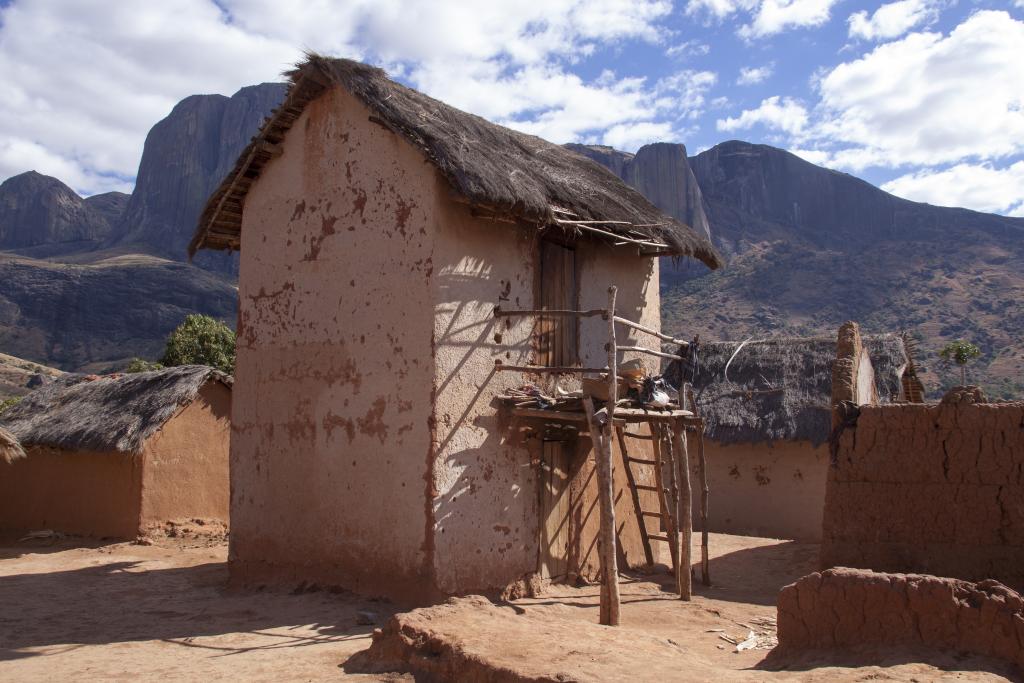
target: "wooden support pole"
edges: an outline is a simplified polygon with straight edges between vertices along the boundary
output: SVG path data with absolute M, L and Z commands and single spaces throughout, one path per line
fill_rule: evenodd
M 681 532 L 680 545 L 681 564 L 677 576 L 680 599 L 690 601 L 692 597 L 691 567 L 692 563 L 691 551 L 692 543 L 692 493 L 690 481 L 689 464 L 685 427 L 681 422 L 676 422 L 672 427 L 672 434 L 677 490 L 677 515 Z
M 603 467 L 598 467 L 598 477 L 601 499 L 601 531 L 605 561 L 604 579 L 608 601 L 608 620 L 600 622 L 618 626 L 620 609 L 615 532 L 612 445 L 613 415 L 618 397 L 618 387 L 617 354 L 614 315 L 616 306 L 617 287 L 613 285 L 608 288 L 607 318 L 609 334 L 608 363 L 608 409 L 609 419 L 603 428 L 602 451 Z
M 706 586 L 711 586 L 709 567 L 709 553 L 708 542 L 709 538 L 708 519 L 709 501 L 708 503 L 709 489 L 707 471 L 707 466 L 704 447 L 704 438 L 703 427 L 699 427 L 697 431 L 698 454 L 701 480 L 701 562 L 702 584 Z
M 497 306 L 492 314 L 496 317 L 521 317 L 525 316 L 558 317 L 595 317 L 597 316 L 606 317 L 608 312 L 604 309 L 576 310 L 546 309 L 531 309 L 505 310 Z
M 650 355 L 671 360 L 679 360 L 680 358 L 678 355 L 666 353 L 660 351 L 656 351 L 640 346 L 620 346 L 619 349 L 625 351 L 631 351 Z
M 711 586 L 709 564 L 709 531 L 708 527 L 709 511 L 709 489 L 706 457 L 704 447 L 704 433 L 705 425 L 702 418 L 696 426 L 701 489 L 701 507 L 700 511 L 701 527 L 701 571 L 702 585 Z M 699 418 L 700 412 L 691 385 L 687 385 L 685 392 L 692 411 Z
M 602 428 L 598 425 L 591 397 L 585 395 L 583 402 L 588 418 L 593 450 L 596 462 L 600 519 L 599 548 L 599 556 L 602 578 L 599 624 L 615 626 L 619 624 L 619 595 L 616 548 L 613 491 L 611 467 L 611 439 L 602 434 Z

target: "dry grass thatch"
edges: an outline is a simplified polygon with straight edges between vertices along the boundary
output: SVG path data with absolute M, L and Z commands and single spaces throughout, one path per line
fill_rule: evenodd
M 723 443 L 751 443 L 781 440 L 807 440 L 817 445 L 828 441 L 831 425 L 831 390 L 832 366 L 836 357 L 836 341 L 832 338 L 789 338 L 748 342 L 729 363 L 740 342 L 714 342 L 700 344 L 695 371 L 687 370 L 686 379 L 692 378 L 699 408 L 707 423 L 707 437 Z M 877 391 L 882 402 L 900 400 L 901 378 L 908 361 L 902 340 L 896 334 L 863 338 L 874 368 Z M 673 382 L 680 382 L 680 364 L 674 361 L 666 372 Z M 724 370 L 729 362 L 727 380 Z
M 41 445 L 71 450 L 116 451 L 139 454 L 145 442 L 184 406 L 191 402 L 205 383 L 212 380 L 220 381 L 230 386 L 231 378 L 208 366 L 180 366 L 156 371 L 90 379 L 81 375 L 66 375 L 26 396 L 22 401 L 0 414 L 0 426 L 4 427 L 25 446 Z
M 370 109 L 372 120 L 399 135 L 419 150 L 443 175 L 455 193 L 471 205 L 499 217 L 515 219 L 540 227 L 557 225 L 559 220 L 620 221 L 624 223 L 593 226 L 625 238 L 647 242 L 648 253 L 694 256 L 713 269 L 723 264 L 710 243 L 689 227 L 662 213 L 641 195 L 600 164 L 559 145 L 509 129 L 460 110 L 390 80 L 382 70 L 354 61 L 312 55 L 288 74 L 291 84 L 287 97 L 240 156 L 236 166 L 208 200 L 189 248 L 190 254 L 201 248 L 238 249 L 242 211 L 247 191 L 266 165 L 278 152 L 285 135 L 309 103 L 331 87 L 342 86 Z M 580 230 L 574 226 L 559 224 L 567 230 Z
M 22 447 L 16 438 L 11 433 L 0 427 L 0 462 L 9 464 L 21 458 L 25 458 L 25 453 Z

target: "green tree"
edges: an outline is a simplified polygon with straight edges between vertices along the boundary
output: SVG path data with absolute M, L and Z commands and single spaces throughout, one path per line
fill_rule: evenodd
M 162 369 L 164 367 L 162 363 L 149 361 L 139 358 L 133 358 L 125 369 L 125 373 L 135 373 L 153 371 Z
M 961 374 L 961 385 L 966 385 L 966 364 L 981 355 L 980 349 L 972 343 L 962 340 L 956 340 L 946 345 L 940 352 L 940 357 L 945 361 L 949 363 L 953 363 L 960 367 Z
M 160 361 L 165 367 L 194 364 L 209 365 L 227 373 L 232 373 L 234 368 L 236 334 L 227 325 L 208 316 L 197 314 L 193 314 L 186 317 L 183 323 L 169 336 L 164 354 Z

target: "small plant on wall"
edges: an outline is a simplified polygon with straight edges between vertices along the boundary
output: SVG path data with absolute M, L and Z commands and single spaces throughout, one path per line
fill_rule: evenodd
M 956 365 L 960 368 L 961 378 L 961 385 L 966 385 L 966 365 L 968 363 L 981 355 L 980 349 L 975 344 L 962 340 L 956 340 L 946 345 L 940 352 L 940 357 L 948 363 L 952 363 Z

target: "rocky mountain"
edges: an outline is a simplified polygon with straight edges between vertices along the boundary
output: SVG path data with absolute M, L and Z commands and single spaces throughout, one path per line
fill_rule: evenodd
M 283 99 L 287 87 L 282 83 L 265 83 L 243 88 L 229 98 L 221 95 L 197 95 L 186 98 L 176 105 L 167 117 L 156 124 L 147 136 L 133 193 L 122 218 L 115 244 L 146 245 L 153 253 L 175 260 L 187 260 L 186 249 L 205 201 L 234 164 L 240 152 L 258 130 L 263 120 Z M 210 253 L 205 259 L 220 256 Z
M 51 245 L 70 250 L 87 250 L 115 236 L 115 227 L 120 219 L 126 196 L 119 193 L 110 193 L 85 200 L 58 179 L 30 171 L 10 178 L 0 184 L 0 250 L 21 249 Z
M 237 293 L 230 278 L 186 264 L 144 255 L 120 255 L 85 264 L 73 264 L 0 254 L 0 348 L 5 353 L 65 369 L 94 370 L 121 368 L 133 357 L 156 359 L 162 354 L 168 334 L 190 313 L 202 313 L 234 323 Z
M 205 313 L 234 324 L 237 295 L 231 279 L 238 261 L 227 254 L 202 254 L 194 264 L 186 264 L 186 250 L 204 201 L 227 172 L 267 115 L 283 99 L 285 85 L 269 83 L 240 89 L 234 96 L 198 95 L 184 99 L 148 134 L 133 194 L 105 193 L 84 199 L 58 180 L 30 171 L 0 184 L 0 351 L 71 370 L 104 369 L 121 365 L 132 357 L 155 358 L 161 354 L 168 333 L 190 312 Z
M 786 151 L 730 140 L 687 160 L 701 194 L 713 241 L 727 259 L 726 269 L 698 276 L 662 279 L 663 325 L 679 333 L 711 339 L 741 339 L 764 336 L 832 334 L 844 320 L 857 320 L 870 332 L 906 330 L 920 338 L 920 362 L 934 394 L 956 377 L 938 364 L 937 351 L 947 342 L 961 337 L 978 343 L 984 354 L 972 372 L 994 396 L 1024 397 L 1024 220 L 902 200 L 852 176 L 815 166 Z M 643 147 L 635 156 L 615 153 L 636 167 L 645 156 Z M 657 176 L 657 171 L 634 170 L 635 177 Z M 614 162 L 607 164 L 613 170 L 621 174 Z

